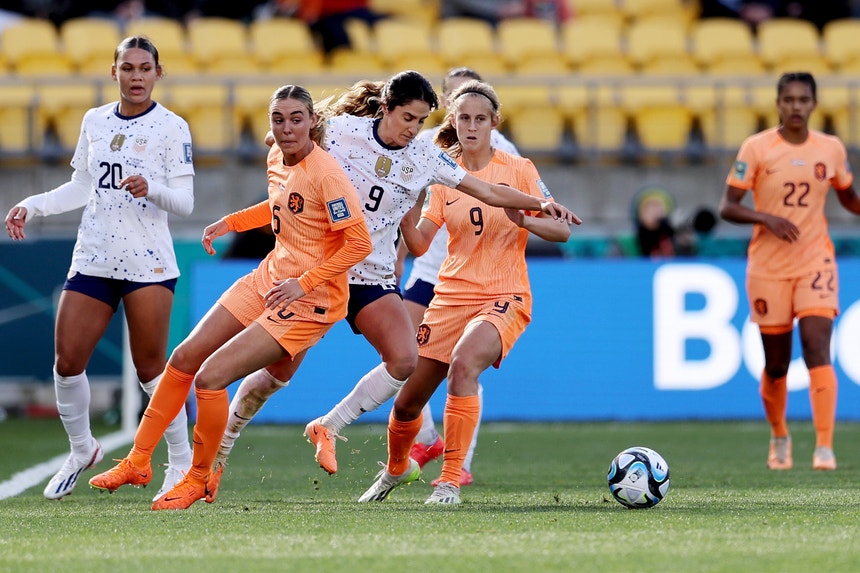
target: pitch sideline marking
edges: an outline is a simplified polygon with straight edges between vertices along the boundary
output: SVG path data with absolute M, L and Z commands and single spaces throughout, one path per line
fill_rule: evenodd
M 20 472 L 15 473 L 9 480 L 0 482 L 0 500 L 16 496 L 52 476 L 62 465 L 68 456 L 67 452 L 42 463 L 38 464 Z M 106 453 L 132 442 L 134 438 L 134 433 L 122 432 L 117 432 L 98 439 Z

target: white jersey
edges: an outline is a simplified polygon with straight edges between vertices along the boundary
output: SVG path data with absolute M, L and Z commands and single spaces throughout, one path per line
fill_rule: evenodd
M 349 271 L 349 284 L 397 284 L 394 272 L 396 257 L 395 241 L 399 224 L 404 215 L 414 206 L 422 189 L 435 182 L 455 189 L 468 173 L 449 156 L 427 140 L 414 140 L 405 148 L 391 148 L 382 143 L 377 134 L 379 119 L 341 115 L 328 119 L 326 131 L 326 148 L 338 161 L 357 190 L 371 238 L 374 250 L 367 258 Z
M 414 259 L 412 269 L 406 282 L 407 288 L 414 284 L 416 280 L 421 280 L 435 285 L 438 281 L 438 272 L 447 255 L 447 243 L 449 236 L 446 226 L 443 225 L 434 237 L 427 251 L 422 255 Z M 513 143 L 497 130 L 493 129 L 491 133 L 491 146 L 515 156 L 521 156 Z M 438 127 L 420 132 L 417 138 L 432 141 L 439 128 Z
M 84 116 L 79 140 L 71 164 L 75 170 L 88 172 L 92 179 L 92 189 L 82 216 L 69 274 L 79 273 L 108 278 L 144 282 L 158 282 L 178 277 L 179 271 L 168 226 L 168 213 L 145 198 L 135 199 L 128 191 L 119 188 L 119 182 L 129 176 L 139 174 L 151 182 L 165 186 L 169 178 L 193 174 L 190 132 L 186 121 L 157 103 L 146 112 L 133 118 L 118 114 L 118 104 L 114 102 L 89 110 Z

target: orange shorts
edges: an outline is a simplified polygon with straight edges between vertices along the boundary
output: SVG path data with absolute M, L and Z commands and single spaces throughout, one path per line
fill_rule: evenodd
M 265 330 L 293 357 L 297 356 L 300 352 L 313 346 L 329 331 L 333 324 L 315 321 L 283 309 L 269 309 L 265 307 L 263 296 L 259 291 L 255 275 L 259 271 L 255 271 L 240 278 L 218 299 L 218 303 L 229 312 L 246 327 L 255 322 Z M 298 303 L 292 303 L 291 307 Z
M 434 298 L 425 312 L 423 321 L 419 328 L 417 337 L 419 356 L 435 360 L 448 364 L 454 348 L 468 325 L 474 322 L 490 322 L 500 334 L 502 346 L 502 353 L 493 365 L 497 369 L 531 320 L 531 315 L 520 296 L 510 296 L 478 303 L 452 306 L 438 304 L 439 297 Z
M 751 321 L 759 325 L 761 331 L 766 334 L 777 334 L 791 331 L 794 319 L 810 316 L 819 316 L 832 319 L 839 313 L 839 304 L 838 300 L 839 284 L 836 264 L 829 264 L 801 277 L 786 279 L 770 279 L 759 277 L 747 277 L 747 293 L 750 306 Z

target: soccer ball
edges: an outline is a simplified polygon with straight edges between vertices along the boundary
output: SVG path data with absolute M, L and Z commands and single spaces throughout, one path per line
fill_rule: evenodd
M 620 452 L 612 461 L 609 469 L 607 478 L 609 489 L 613 497 L 624 506 L 635 509 L 652 507 L 661 501 L 669 490 L 670 482 L 668 465 L 662 456 L 654 450 L 644 447 L 631 447 Z

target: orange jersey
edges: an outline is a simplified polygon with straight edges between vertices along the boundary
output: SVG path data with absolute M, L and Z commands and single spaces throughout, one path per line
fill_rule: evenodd
M 264 293 L 271 289 L 277 279 L 297 278 L 307 294 L 289 306 L 288 310 L 306 318 L 323 322 L 333 322 L 345 316 L 348 292 L 346 271 L 369 254 L 371 247 L 370 239 L 355 189 L 336 160 L 316 145 L 309 155 L 295 166 L 284 166 L 281 149 L 276 145 L 270 149 L 268 157 L 268 186 L 269 200 L 224 218 L 230 230 L 241 231 L 271 223 L 276 240 L 275 248 L 260 263 L 258 288 Z M 356 237 L 347 245 L 344 230 Z
M 755 225 L 748 251 L 748 273 L 752 276 L 776 278 L 790 278 L 800 276 L 818 268 L 824 263 L 834 258 L 834 248 L 830 238 L 824 208 L 830 187 L 841 190 L 851 186 L 853 178 L 844 145 L 838 138 L 810 129 L 807 140 L 799 145 L 787 143 L 774 127 L 747 138 L 741 146 L 734 165 L 727 178 L 727 185 L 751 191 L 757 211 L 782 217 L 792 222 L 800 231 L 799 239 L 792 243 L 780 240 L 762 225 Z
M 529 232 L 513 223 L 507 216 L 502 208 L 490 206 L 460 191 L 436 184 L 431 188 L 429 205 L 422 215 L 441 227 L 445 223 L 449 232 L 448 255 L 439 271 L 439 281 L 434 290 L 436 300 L 442 305 L 472 303 L 507 295 L 523 296 L 527 310 L 531 312 L 531 295 L 525 256 Z M 510 186 L 545 200 L 552 199 L 531 160 L 496 150 L 490 163 L 483 169 L 469 173 L 485 181 Z

